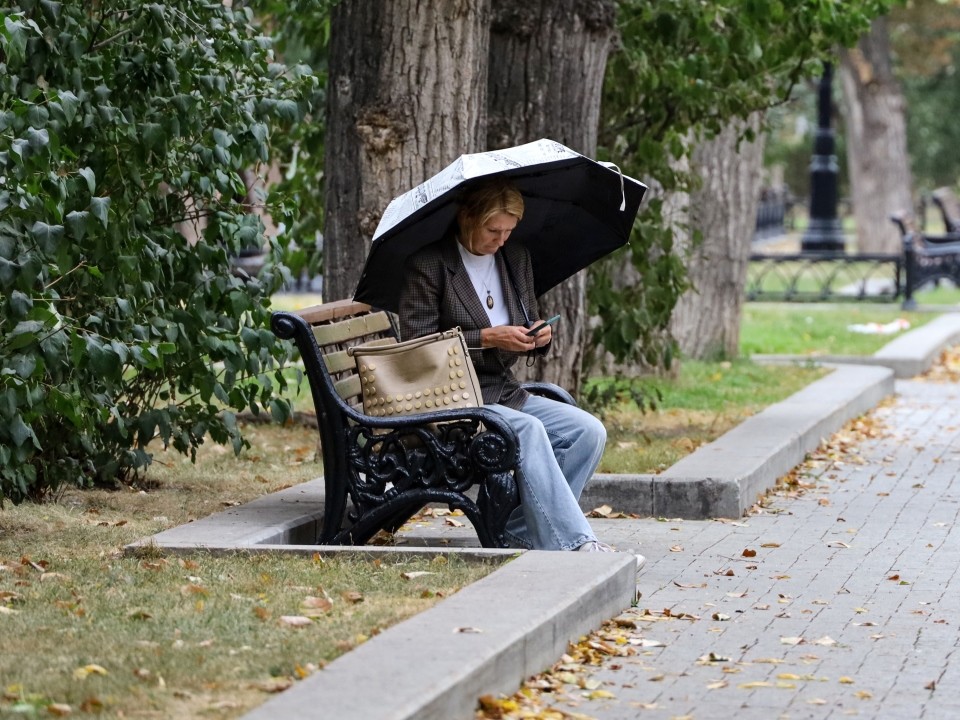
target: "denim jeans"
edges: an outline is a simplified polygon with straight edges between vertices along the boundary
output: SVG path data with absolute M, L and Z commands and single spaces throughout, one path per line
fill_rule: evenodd
M 597 418 L 575 406 L 537 396 L 529 396 L 521 412 L 495 403 L 485 407 L 503 416 L 517 433 L 520 446 L 520 464 L 517 476 L 521 504 L 505 525 L 508 539 L 519 546 L 542 550 L 571 550 L 596 537 L 578 504 L 581 493 L 600 462 L 606 439 L 606 430 Z

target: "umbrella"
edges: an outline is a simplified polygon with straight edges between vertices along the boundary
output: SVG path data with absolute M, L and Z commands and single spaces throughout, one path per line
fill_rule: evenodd
M 454 224 L 461 190 L 475 181 L 496 176 L 509 179 L 525 197 L 524 217 L 510 236 L 509 243 L 522 242 L 529 248 L 534 276 L 535 293 L 539 296 L 601 257 L 626 244 L 647 186 L 623 174 L 611 164 L 596 162 L 552 140 L 545 139 L 511 148 L 462 156 L 438 174 L 390 202 L 378 226 L 355 295 L 355 299 L 385 310 L 397 311 L 403 278 L 400 271 L 409 255 L 449 234 Z

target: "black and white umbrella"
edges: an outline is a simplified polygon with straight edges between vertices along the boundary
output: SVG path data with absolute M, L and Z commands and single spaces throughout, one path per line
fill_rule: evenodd
M 510 180 L 524 196 L 524 216 L 511 235 L 509 242 L 521 242 L 529 248 L 538 296 L 627 242 L 647 186 L 623 174 L 614 165 L 594 161 L 552 140 L 544 139 L 509 149 L 463 155 L 437 175 L 391 201 L 378 226 L 354 298 L 378 308 L 397 311 L 403 280 L 402 269 L 407 258 L 418 250 L 449 235 L 454 226 L 460 195 L 476 181 L 498 176 Z

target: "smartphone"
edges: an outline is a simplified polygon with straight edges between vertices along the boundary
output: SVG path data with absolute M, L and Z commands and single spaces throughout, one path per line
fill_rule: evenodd
M 527 332 L 527 336 L 535 336 L 543 329 L 547 326 L 555 323 L 562 317 L 558 314 L 543 322 L 531 329 Z

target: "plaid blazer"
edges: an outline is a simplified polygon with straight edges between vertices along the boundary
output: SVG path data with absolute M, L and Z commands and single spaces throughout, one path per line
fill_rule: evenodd
M 514 376 L 512 368 L 521 355 L 496 348 L 481 349 L 480 329 L 492 326 L 462 261 L 452 236 L 422 249 L 407 260 L 404 271 L 405 277 L 399 305 L 400 337 L 405 340 L 457 327 L 461 328 L 477 374 L 485 404 L 498 403 L 519 410 L 528 396 Z M 494 256 L 507 303 L 511 324 L 522 325 L 528 324 L 517 298 L 518 290 L 530 321 L 535 322 L 540 318 L 535 293 L 530 255 L 524 245 L 507 241 Z M 517 286 L 515 291 L 505 263 L 509 263 Z

